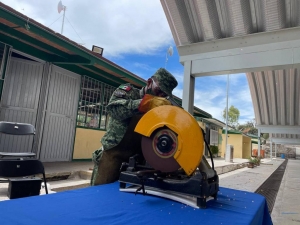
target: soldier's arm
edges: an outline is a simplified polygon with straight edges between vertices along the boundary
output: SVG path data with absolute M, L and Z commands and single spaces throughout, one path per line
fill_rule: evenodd
M 106 108 L 107 111 L 110 116 L 115 119 L 119 120 L 123 120 L 131 117 L 139 113 L 138 108 L 142 99 L 132 100 L 131 98 L 131 94 L 130 90 L 128 91 L 119 88 L 114 91 L 114 92 Z

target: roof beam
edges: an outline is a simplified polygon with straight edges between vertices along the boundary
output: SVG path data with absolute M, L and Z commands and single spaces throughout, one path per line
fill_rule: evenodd
M 146 81 L 142 81 L 142 79 L 135 75 L 134 74 L 130 75 L 126 72 L 117 68 L 110 64 L 105 63 L 107 62 L 102 61 L 98 61 L 98 62 L 94 64 L 94 66 L 100 69 L 108 72 L 118 77 L 123 77 L 127 78 L 131 80 L 137 84 L 143 86 L 146 84 Z
M 63 68 L 81 75 L 86 75 L 95 79 L 103 82 L 115 87 L 117 87 L 121 84 L 120 82 L 115 80 L 116 79 L 108 79 L 104 76 L 100 76 L 102 75 L 98 72 L 91 70 L 85 68 L 80 65 L 64 64 L 60 65 L 59 66 Z M 123 81 L 122 83 L 124 83 Z
M 27 35 L 11 27 L 1 24 L 0 25 L 0 29 L 3 34 L 11 38 L 13 38 L 24 43 L 33 43 L 40 48 L 42 48 L 46 50 L 47 51 L 62 57 L 64 58 L 68 58 L 70 55 L 53 47 Z
M 91 58 L 92 56 L 91 54 L 79 48 L 75 44 L 67 41 L 68 40 L 64 40 L 64 36 L 60 37 L 55 34 L 52 30 L 43 28 L 36 23 L 37 22 L 32 22 L 28 17 L 14 14 L 13 12 L 9 11 L 4 8 L 0 7 L 0 14 L 2 18 L 4 18 L 11 23 L 15 24 L 18 28 L 20 32 L 22 31 L 27 32 L 29 36 L 35 37 L 39 37 L 44 40 L 47 40 L 56 44 L 57 46 L 61 46 L 68 50 L 80 55 L 81 55 L 87 58 Z M 27 30 L 25 26 L 27 24 L 31 27 Z
M 226 124 L 223 124 L 223 123 L 216 120 L 212 118 L 206 119 L 207 118 L 202 118 L 202 120 L 203 120 L 207 123 L 212 124 L 220 128 L 222 128 L 226 126 Z
M 300 145 L 300 139 L 290 138 L 271 138 L 270 141 L 275 143 L 278 144 L 287 144 L 296 145 Z
M 53 60 L 49 62 L 59 63 L 63 63 L 68 64 L 66 63 L 75 64 L 89 64 L 92 62 L 91 61 L 78 55 L 70 55 L 42 42 L 38 40 L 24 34 L 10 27 L 0 24 L 0 32 L 8 38 L 14 39 L 15 40 L 11 40 L 12 45 L 16 45 L 17 41 L 31 46 L 36 49 L 43 51 L 48 54 L 53 56 L 54 57 L 50 56 L 49 59 L 53 57 Z M 57 55 L 57 57 L 54 56 Z
M 23 15 L 19 15 L 4 8 L 0 6 L 0 11 L 1 19 L 13 27 L 17 27 L 18 31 L 28 35 L 35 39 L 39 39 L 43 42 L 51 44 L 52 46 L 56 46 L 66 50 L 67 54 L 69 52 L 87 59 L 90 60 L 93 65 L 98 66 L 96 65 L 112 70 L 112 74 L 116 73 L 125 77 L 140 85 L 144 85 L 145 81 L 137 76 L 107 60 L 103 58 L 96 56 L 90 51 L 84 47 L 79 46 L 74 42 L 68 39 L 62 35 L 55 33 L 48 28 L 43 26 Z M 30 27 L 27 31 L 26 26 L 27 24 Z M 58 62 L 64 62 L 63 60 Z
M 270 32 L 258 33 L 240 37 L 235 37 L 206 42 L 202 42 L 178 47 L 178 51 L 180 55 L 180 62 L 183 63 L 188 61 L 192 61 L 191 75 L 196 76 L 204 76 L 230 73 L 251 72 L 274 69 L 279 69 L 295 67 L 300 64 L 300 42 L 299 38 L 300 34 L 300 27 L 297 27 Z
M 257 125 L 256 128 L 259 129 L 260 129 L 261 133 L 265 133 L 282 134 L 300 134 L 300 126 L 286 126 L 264 125 Z
M 80 66 L 83 68 L 93 73 L 99 75 L 97 76 L 102 77 L 108 80 L 111 80 L 111 82 L 114 82 L 120 85 L 121 84 L 127 83 L 126 81 L 122 80 L 122 77 L 118 76 L 114 76 L 111 74 L 98 68 L 94 66 L 88 65 L 84 66 Z
M 57 64 L 69 64 L 82 65 L 80 64 L 85 65 L 90 65 L 92 63 L 91 60 L 84 58 L 78 55 L 70 55 L 67 59 L 65 58 L 59 58 L 53 57 L 52 61 L 50 62 Z
M 31 55 L 37 58 L 41 59 L 45 61 L 49 61 L 50 62 L 55 57 L 58 59 L 64 60 L 61 57 L 50 54 L 43 51 L 39 49 L 37 49 L 30 45 L 17 41 L 15 41 L 15 39 L 7 37 L 3 35 L 0 36 L 0 41 L 1 41 L 12 46 L 13 48 L 21 52 L 23 52 L 29 55 Z

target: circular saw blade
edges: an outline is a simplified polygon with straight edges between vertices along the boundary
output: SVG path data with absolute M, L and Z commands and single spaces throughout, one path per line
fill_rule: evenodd
M 198 123 L 192 115 L 183 109 L 175 106 L 167 105 L 155 107 L 142 116 L 139 122 L 135 128 L 135 131 L 143 136 L 150 138 L 159 130 L 167 128 L 176 134 L 177 141 L 178 147 L 174 155 L 172 156 L 180 166 L 184 170 L 186 174 L 190 176 L 200 164 L 203 155 L 204 145 L 204 138 L 200 127 Z M 155 167 L 159 168 L 158 162 L 152 162 Z M 160 156 L 156 157 L 163 163 L 165 162 L 160 160 L 163 156 L 159 152 Z M 148 148 L 153 149 L 147 145 L 143 148 Z M 166 165 L 162 165 L 163 169 Z
M 146 160 L 153 168 L 162 172 L 173 172 L 179 169 L 180 166 L 173 156 L 176 153 L 178 145 L 177 135 L 171 130 L 167 128 L 163 128 L 165 129 L 160 129 L 153 134 L 150 138 L 143 136 L 142 139 L 142 151 L 144 156 Z

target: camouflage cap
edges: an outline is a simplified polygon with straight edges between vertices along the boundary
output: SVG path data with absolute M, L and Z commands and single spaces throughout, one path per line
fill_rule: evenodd
M 159 68 L 152 77 L 155 77 L 158 82 L 159 82 L 159 86 L 162 91 L 166 93 L 169 97 L 172 97 L 172 92 L 174 88 L 178 85 L 178 83 L 174 76 L 169 72 L 165 69 L 163 68 Z

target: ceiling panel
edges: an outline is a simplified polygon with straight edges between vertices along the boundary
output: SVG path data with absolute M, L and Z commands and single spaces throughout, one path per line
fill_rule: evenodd
M 256 121 L 257 125 L 296 126 L 300 126 L 300 98 L 299 100 L 300 92 L 300 76 L 299 72 L 300 68 L 296 68 L 294 69 L 287 69 L 283 70 L 267 71 L 247 73 L 247 77 L 253 102 Z
M 300 24 L 300 0 L 161 0 L 162 5 L 170 26 L 176 45 L 181 46 L 193 43 L 214 40 L 231 37 L 242 36 L 255 33 L 270 31 L 299 26 Z

